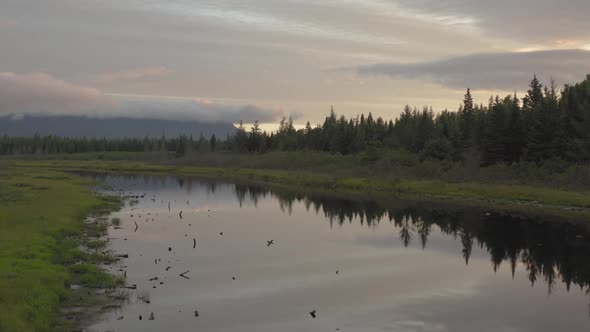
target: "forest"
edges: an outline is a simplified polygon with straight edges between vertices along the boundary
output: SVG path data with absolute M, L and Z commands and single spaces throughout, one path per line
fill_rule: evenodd
M 314 127 L 308 122 L 303 129 L 296 130 L 291 119 L 282 119 L 277 130 L 269 133 L 261 130 L 256 121 L 251 128 L 245 128 L 241 122 L 234 134 L 223 138 L 182 136 L 173 138 L 166 137 L 137 139 L 129 138 L 116 139 L 70 138 L 52 136 L 16 137 L 0 136 L 0 154 L 6 155 L 25 154 L 51 154 L 114 151 L 139 152 L 151 152 L 158 151 L 183 156 L 194 153 L 227 151 L 241 153 L 262 153 L 273 151 L 313 150 L 346 155 L 364 153 L 367 160 L 376 160 L 384 149 L 403 150 L 417 154 L 424 159 L 462 161 L 486 166 L 501 163 L 509 164 L 523 161 L 541 163 L 547 160 L 556 159 L 578 164 L 587 163 L 590 159 L 590 74 L 583 82 L 558 89 L 552 82 L 545 86 L 534 76 L 526 93 L 521 99 L 516 93 L 504 97 L 496 96 L 490 98 L 486 105 L 475 103 L 468 88 L 459 110 L 435 112 L 430 106 L 419 109 L 406 106 L 401 114 L 394 121 L 362 114 L 352 118 L 337 115 L 333 109 L 323 122 Z

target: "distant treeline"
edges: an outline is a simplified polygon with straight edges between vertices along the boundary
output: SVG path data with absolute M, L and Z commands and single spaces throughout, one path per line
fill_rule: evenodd
M 195 140 L 192 136 L 182 136 L 175 138 L 168 138 L 164 137 L 158 138 L 125 138 L 117 139 L 95 138 L 72 138 L 60 137 L 51 135 L 42 137 L 38 134 L 31 137 L 18 137 L 0 136 L 0 155 L 33 154 L 65 154 L 95 152 L 162 152 L 164 153 L 175 152 L 179 155 L 184 155 L 188 153 L 195 152 L 216 151 L 218 141 L 214 134 L 209 138 L 201 137 Z M 228 137 L 225 142 L 229 141 Z
M 148 139 L 120 139 L 116 140 L 48 137 L 18 138 L 0 137 L 0 154 L 37 153 L 66 153 L 108 151 L 173 151 L 180 155 L 202 151 L 233 151 L 243 153 L 263 153 L 269 151 L 313 150 L 345 154 L 365 153 L 368 160 L 378 159 L 380 149 L 401 149 L 420 154 L 423 158 L 470 161 L 486 165 L 524 161 L 540 162 L 550 159 L 559 159 L 577 163 L 587 163 L 590 159 L 590 74 L 586 80 L 573 86 L 567 85 L 559 91 L 554 85 L 544 86 L 534 77 L 525 96 L 521 100 L 516 94 L 503 97 L 491 97 L 487 105 L 475 104 L 468 88 L 461 107 L 455 112 L 446 110 L 435 114 L 431 108 L 425 107 L 421 110 L 407 106 L 397 119 L 387 121 L 381 118 L 374 119 L 371 114 L 348 119 L 343 116 L 338 117 L 333 109 L 323 123 L 314 127 L 308 122 L 304 129 L 296 130 L 291 119 L 283 119 L 276 132 L 264 133 L 256 122 L 249 131 L 241 124 L 236 134 L 219 141 L 217 137 L 195 139 L 191 137 Z

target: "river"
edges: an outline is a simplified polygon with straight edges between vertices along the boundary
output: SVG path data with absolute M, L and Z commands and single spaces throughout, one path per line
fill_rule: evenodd
M 106 313 L 90 327 L 91 331 L 237 331 L 243 332 L 290 331 L 584 331 L 590 330 L 588 286 L 590 282 L 590 235 L 584 227 L 561 223 L 517 219 L 471 208 L 445 209 L 426 202 L 410 203 L 392 200 L 385 203 L 369 199 L 336 198 L 324 195 L 303 195 L 275 192 L 261 187 L 186 178 L 146 176 L 105 176 L 98 178 L 112 187 L 114 193 L 140 197 L 127 200 L 124 208 L 109 217 L 121 219 L 121 226 L 109 228 L 109 247 L 117 253 L 130 256 L 111 268 L 113 273 L 127 273 L 127 285 L 137 285 L 137 289 L 129 291 L 129 302 L 120 309 Z

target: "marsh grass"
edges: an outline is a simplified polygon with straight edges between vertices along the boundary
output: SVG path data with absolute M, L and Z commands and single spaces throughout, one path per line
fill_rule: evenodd
M 90 182 L 79 177 L 52 170 L 24 170 L 10 165 L 1 172 L 5 175 L 0 178 L 0 251 L 0 331 L 45 331 L 70 330 L 71 326 L 60 320 L 60 305 L 79 301 L 68 285 L 77 284 L 92 288 L 111 288 L 121 284 L 123 279 L 109 274 L 98 265 L 115 260 L 108 255 L 81 249 L 85 245 L 97 247 L 102 245 L 97 239 L 107 230 L 101 222 L 84 224 L 84 218 L 89 213 L 96 216 L 112 211 L 122 204 L 116 198 L 95 196 L 89 189 Z M 84 296 L 84 304 L 93 303 L 92 297 Z

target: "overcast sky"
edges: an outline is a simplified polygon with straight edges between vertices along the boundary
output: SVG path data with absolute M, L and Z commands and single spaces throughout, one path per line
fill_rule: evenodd
M 582 80 L 590 70 L 590 0 L 256 0 L 248 1 L 224 0 L 0 0 L 0 114 L 19 113 L 79 113 L 104 116 L 121 115 L 216 121 L 276 122 L 279 117 L 293 115 L 298 123 L 320 122 L 333 104 L 336 112 L 350 116 L 363 112 L 391 118 L 399 114 L 405 104 L 416 106 L 431 105 L 436 110 L 457 108 L 467 87 L 471 87 L 478 101 L 486 102 L 490 94 L 523 91 L 534 72 L 547 82 L 551 76 L 560 84 Z

